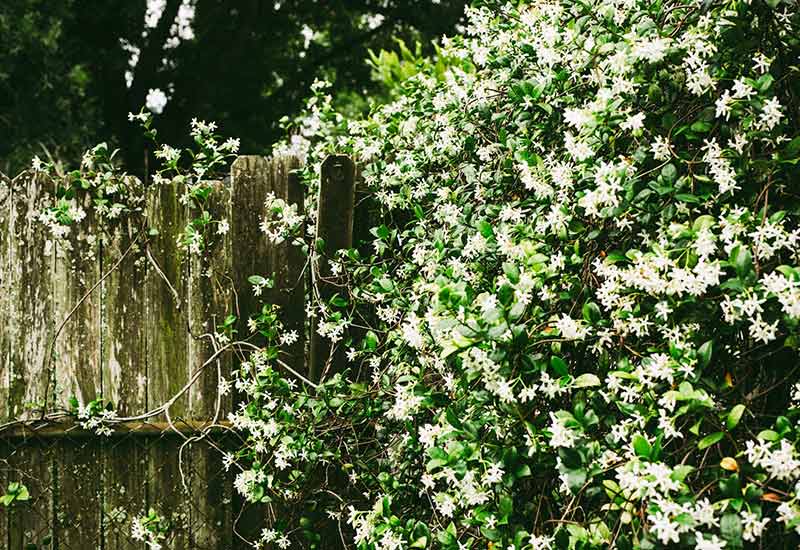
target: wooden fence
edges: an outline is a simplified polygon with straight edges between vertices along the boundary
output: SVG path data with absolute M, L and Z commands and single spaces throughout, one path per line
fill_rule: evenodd
M 41 174 L 24 173 L 11 180 L 0 174 L 0 424 L 0 488 L 18 480 L 27 486 L 32 498 L 0 511 L 0 546 L 18 550 L 36 547 L 80 550 L 145 548 L 130 538 L 130 518 L 152 508 L 173 519 L 175 536 L 164 548 L 242 548 L 258 535 L 265 522 L 263 508 L 243 503 L 232 488 L 233 471 L 224 470 L 221 454 L 203 442 L 186 445 L 181 462 L 177 456 L 185 440 L 225 417 L 235 404 L 230 393 L 218 399 L 218 375 L 228 376 L 237 359 L 229 354 L 203 369 L 214 351 L 208 337 L 230 312 L 239 313 L 239 334 L 247 334 L 245 322 L 263 299 L 283 306 L 287 326 L 302 335 L 292 350 L 291 366 L 317 377 L 331 358 L 330 348 L 307 327 L 303 298 L 311 277 L 305 257 L 294 246 L 269 244 L 259 228 L 268 192 L 303 209 L 304 190 L 294 172 L 299 165 L 297 159 L 242 156 L 233 163 L 229 179 L 215 181 L 208 208 L 214 219 L 228 219 L 231 230 L 216 239 L 202 255 L 189 257 L 177 242 L 189 217 L 180 186 L 169 184 L 145 188 L 145 208 L 111 228 L 101 228 L 91 214 L 63 240 L 53 239 L 37 216 L 51 201 L 56 182 Z M 323 164 L 316 232 L 326 242 L 325 255 L 352 245 L 355 167 L 348 157 L 332 156 Z M 111 437 L 98 436 L 69 421 L 56 420 L 54 414 L 73 394 L 83 404 L 101 396 L 113 403 L 120 417 L 135 416 L 171 399 L 199 371 L 197 382 L 168 410 L 175 430 L 171 430 L 164 415 L 119 425 Z M 255 299 L 247 278 L 252 275 L 273 276 L 276 286 Z M 240 436 L 224 429 L 207 436 L 216 446 L 235 447 Z M 331 294 L 325 280 L 330 271 L 323 256 L 316 278 L 321 295 Z

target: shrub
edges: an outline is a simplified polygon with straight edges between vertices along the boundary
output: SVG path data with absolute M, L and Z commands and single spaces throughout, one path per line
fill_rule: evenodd
M 237 487 L 251 499 L 294 503 L 263 541 L 315 543 L 325 522 L 342 522 L 336 534 L 362 548 L 650 548 L 668 546 L 697 548 L 794 547 L 800 532 L 800 456 L 798 452 L 800 287 L 798 209 L 800 15 L 794 2 L 782 1 L 557 1 L 470 10 L 467 36 L 445 39 L 440 53 L 449 60 L 442 79 L 430 63 L 403 83 L 395 101 L 377 108 L 366 120 L 349 121 L 333 112 L 321 85 L 311 103 L 303 134 L 285 147 L 308 153 L 307 185 L 315 189 L 318 163 L 328 151 L 357 155 L 379 211 L 372 251 L 350 250 L 340 256 L 343 292 L 329 303 L 310 303 L 324 332 L 348 350 L 350 370 L 328 377 L 316 388 L 298 384 L 274 362 L 281 345 L 280 315 L 268 309 L 253 325 L 269 342 L 243 366 L 236 385 L 252 399 L 233 419 L 250 433 L 249 445 L 238 456 L 250 465 L 238 478 Z M 279 218 L 264 224 L 279 235 Z

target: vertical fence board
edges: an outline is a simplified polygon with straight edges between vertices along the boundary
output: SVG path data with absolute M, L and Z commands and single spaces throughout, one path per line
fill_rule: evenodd
M 0 172 L 0 422 L 6 422 L 9 417 L 8 411 L 9 391 L 10 360 L 11 344 L 8 329 L 10 323 L 11 299 L 11 267 L 8 260 L 11 235 L 9 229 L 9 224 L 11 193 L 11 180 Z M 0 543 L 6 539 L 0 538 Z
M 330 260 L 336 258 L 338 250 L 352 248 L 355 190 L 355 164 L 349 157 L 342 155 L 332 155 L 325 159 L 321 168 L 321 182 L 319 193 L 316 233 L 316 239 L 324 241 L 324 249 L 319 255 L 314 272 L 313 282 L 322 302 L 326 303 L 337 292 L 336 277 L 331 267 Z M 340 368 L 344 361 L 344 354 L 342 348 L 335 352 L 330 340 L 319 335 L 317 331 L 319 317 L 315 317 L 312 324 L 310 358 L 310 379 L 317 380 L 329 369 L 334 371 Z
M 119 416 L 130 416 L 147 410 L 147 351 L 145 329 L 148 321 L 145 315 L 145 291 L 148 264 L 143 250 L 147 234 L 142 213 L 133 213 L 121 222 L 103 242 L 103 271 L 108 271 L 118 264 L 103 283 L 102 336 L 103 378 L 103 396 L 113 402 Z M 103 440 L 103 539 L 105 548 L 116 550 L 144 549 L 144 544 L 131 539 L 131 522 L 133 518 L 145 514 L 147 509 L 149 447 L 147 438 L 126 437 Z M 133 188 L 143 192 L 143 186 L 138 182 L 131 182 Z
M 192 547 L 190 540 L 192 495 L 187 489 L 191 487 L 191 461 L 184 450 L 182 466 L 179 457 L 181 446 L 184 441 L 178 437 L 168 435 L 152 442 L 149 465 L 148 476 L 151 481 L 151 487 L 148 498 L 149 504 L 156 512 L 170 520 L 171 526 L 171 536 L 165 548 L 183 549 Z M 180 476 L 183 469 L 184 477 Z
M 186 270 L 182 257 L 184 253 L 178 243 L 186 225 L 186 210 L 179 200 L 184 188 L 173 184 L 164 184 L 148 190 L 146 213 L 149 227 L 158 233 L 150 236 L 148 248 L 155 265 L 149 266 L 146 288 L 146 330 L 148 364 L 147 382 L 148 404 L 151 408 L 166 401 L 178 392 L 188 380 L 188 325 L 186 301 Z M 173 419 L 184 416 L 188 407 L 188 397 L 184 396 L 169 409 Z
M 6 327 L 9 349 L 9 416 L 19 419 L 35 416 L 25 408 L 30 402 L 40 407 L 46 400 L 50 378 L 47 359 L 53 333 L 52 282 L 53 268 L 49 237 L 38 216 L 47 203 L 49 195 L 49 179 L 39 174 L 24 172 L 13 180 L 7 222 L 9 242 L 6 252 L 7 267 L 4 274 L 8 277 L 9 297 L 8 323 Z
M 145 330 L 148 320 L 145 315 L 145 287 L 148 264 L 144 252 L 144 247 L 147 237 L 142 215 L 135 212 L 121 221 L 103 241 L 102 267 L 104 272 L 110 272 L 102 284 L 103 307 L 102 312 L 102 391 L 104 397 L 112 402 L 121 417 L 143 412 L 147 404 L 146 380 L 147 372 L 146 360 L 147 356 Z
M 182 261 L 184 252 L 178 243 L 187 222 L 186 208 L 179 200 L 184 190 L 182 186 L 169 183 L 148 189 L 146 212 L 149 227 L 158 233 L 150 236 L 149 251 L 156 266 L 150 264 L 145 289 L 146 294 L 147 386 L 147 402 L 150 409 L 165 402 L 178 393 L 189 379 L 189 349 L 187 291 L 187 265 Z M 179 442 L 172 436 L 151 442 L 148 475 L 152 487 L 148 496 L 149 505 L 165 516 L 175 515 L 176 535 L 169 547 L 180 548 L 189 547 L 187 534 L 188 514 L 185 504 L 187 497 L 181 483 L 178 460 Z M 188 395 L 183 395 L 169 410 L 172 421 L 178 423 L 187 415 L 189 403 Z
M 220 222 L 229 223 L 231 216 L 230 188 L 221 181 L 210 182 L 212 190 L 207 200 L 206 209 L 214 223 L 207 229 L 205 251 L 191 258 L 188 297 L 189 316 L 192 336 L 189 342 L 191 372 L 203 369 L 197 381 L 189 391 L 191 417 L 200 420 L 224 419 L 231 410 L 231 393 L 219 394 L 219 379 L 230 380 L 232 360 L 230 352 L 219 355 L 216 360 L 204 367 L 204 363 L 214 356 L 215 349 L 210 339 L 203 334 L 215 334 L 227 315 L 233 312 L 231 284 L 231 243 L 229 231 L 220 230 Z M 204 441 L 198 441 L 187 447 L 185 453 L 192 468 L 190 521 L 192 548 L 227 548 L 231 546 L 231 508 L 223 504 L 225 476 L 220 477 L 219 472 L 223 470 L 221 453 Z M 219 411 L 216 405 L 219 396 Z M 217 342 L 221 347 L 225 342 Z
M 232 252 L 233 285 L 236 290 L 239 316 L 238 330 L 240 339 L 248 336 L 247 319 L 258 312 L 262 303 L 273 303 L 280 306 L 286 330 L 296 330 L 299 339 L 289 348 L 289 355 L 281 358 L 300 370 L 304 370 L 305 330 L 304 289 L 302 273 L 304 263 L 301 251 L 287 242 L 277 245 L 269 243 L 259 227 L 267 213 L 264 206 L 267 195 L 272 192 L 275 197 L 297 206 L 298 214 L 303 212 L 303 190 L 293 172 L 300 164 L 294 157 L 280 157 L 272 159 L 256 156 L 241 156 L 232 164 L 232 199 L 231 240 L 235 245 Z M 235 527 L 238 535 L 249 540 L 256 540 L 266 525 L 264 505 L 246 503 L 237 493 L 234 497 L 234 509 L 241 512 Z M 265 289 L 263 296 L 254 296 L 248 278 L 252 274 L 274 279 L 274 289 Z
M 269 163 L 266 158 L 258 156 L 239 156 L 231 166 L 232 177 L 231 186 L 231 209 L 237 214 L 231 221 L 231 241 L 236 244 L 232 259 L 233 285 L 237 293 L 236 297 L 239 320 L 237 327 L 240 339 L 246 337 L 250 334 L 245 321 L 259 310 L 260 298 L 253 296 L 248 277 L 252 275 L 268 276 L 264 262 L 267 255 L 267 248 L 265 239 L 259 228 L 264 212 L 264 203 L 269 187 Z
M 100 336 L 101 323 L 100 314 L 101 290 L 99 286 L 101 254 L 99 231 L 95 222 L 91 198 L 87 195 L 82 206 L 87 215 L 85 219 L 72 225 L 68 235 L 55 241 L 53 248 L 55 259 L 53 292 L 55 337 L 53 366 L 55 374 L 55 405 L 64 407 L 73 395 L 82 406 L 99 397 L 102 391 Z M 56 509 L 56 530 L 61 549 L 97 548 L 101 543 L 100 515 L 102 500 L 99 482 L 102 478 L 102 464 L 95 445 L 85 442 L 74 442 L 64 440 L 57 443 L 56 472 L 57 482 L 60 489 Z
M 295 343 L 281 350 L 289 354 L 281 358 L 301 373 L 305 370 L 305 288 L 303 274 L 305 259 L 302 250 L 288 242 L 277 245 L 272 243 L 268 246 L 267 263 L 267 271 L 274 277 L 274 288 L 267 291 L 266 296 L 267 301 L 279 305 L 281 309 L 280 316 L 286 331 L 294 331 L 299 336 Z M 270 191 L 290 204 L 296 205 L 298 214 L 302 215 L 304 211 L 304 192 L 298 180 L 296 171 L 299 167 L 299 161 L 293 157 L 279 157 L 272 160 L 271 165 Z
M 38 548 L 53 539 L 54 481 L 52 475 L 54 464 L 55 447 L 32 440 L 22 442 L 9 458 L 9 478 L 24 483 L 30 492 L 30 501 L 17 503 L 9 511 L 9 549 L 14 550 L 28 550 L 33 547 Z
M 56 332 L 54 367 L 56 378 L 56 397 L 58 404 L 64 405 L 73 394 L 81 404 L 85 405 L 99 396 L 101 392 L 100 341 L 100 288 L 94 288 L 100 277 L 100 244 L 92 210 L 91 199 L 87 196 L 83 206 L 88 216 L 81 222 L 72 225 L 68 236 L 55 241 L 54 314 Z
M 259 156 L 240 156 L 231 165 L 231 207 L 236 216 L 231 219 L 231 241 L 236 244 L 232 254 L 232 270 L 233 286 L 236 292 L 236 306 L 239 319 L 237 323 L 238 335 L 240 339 L 248 337 L 250 333 L 247 324 L 248 318 L 259 310 L 260 299 L 253 295 L 248 277 L 252 275 L 270 276 L 263 262 L 267 255 L 266 239 L 259 229 L 259 225 L 264 214 L 264 204 L 269 188 L 269 163 L 266 158 Z M 240 536 L 248 540 L 256 540 L 264 526 L 264 505 L 254 505 L 246 502 L 237 492 L 234 496 L 234 508 L 237 512 L 235 523 L 236 542 L 241 544 Z
M 191 510 L 192 548 L 207 550 L 234 548 L 233 531 L 233 511 L 231 505 L 232 473 L 225 471 L 222 461 L 222 454 L 217 450 L 209 447 L 205 440 L 191 444 L 187 449 L 192 467 L 192 506 Z M 225 445 L 221 438 L 216 438 L 218 443 Z
M 190 352 L 190 373 L 202 368 L 202 375 L 189 391 L 191 417 L 206 420 L 214 418 L 216 412 L 219 377 L 230 378 L 231 353 L 220 355 L 214 362 L 203 368 L 205 362 L 214 355 L 215 350 L 210 339 L 201 335 L 217 333 L 217 327 L 222 325 L 225 317 L 233 311 L 231 284 L 231 243 L 229 231 L 223 234 L 219 233 L 219 223 L 214 223 L 208 230 L 207 247 L 202 254 L 191 257 L 188 296 L 188 307 L 192 337 L 189 342 Z M 221 180 L 210 183 L 213 190 L 209 196 L 206 210 L 214 221 L 229 223 L 231 215 L 230 190 Z M 220 418 L 224 418 L 231 409 L 229 393 L 220 400 Z
M 12 449 L 11 445 L 0 439 L 0 489 L 5 491 L 10 480 L 8 474 L 8 458 Z M 4 506 L 0 513 L 0 547 L 8 548 L 9 542 L 8 515 L 8 510 Z

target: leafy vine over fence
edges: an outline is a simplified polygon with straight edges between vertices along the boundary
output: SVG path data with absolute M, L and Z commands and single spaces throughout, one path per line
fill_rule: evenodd
M 0 515 L 0 545 L 15 548 L 53 544 L 60 548 L 139 548 L 130 536 L 132 518 L 152 509 L 165 514 L 172 526 L 168 548 L 229 548 L 258 537 L 266 522 L 262 510 L 247 506 L 231 489 L 235 473 L 220 451 L 236 449 L 242 442 L 225 418 L 237 405 L 229 388 L 231 369 L 249 350 L 250 341 L 225 336 L 250 334 L 245 322 L 267 302 L 281 306 L 284 326 L 298 335 L 281 362 L 302 381 L 334 368 L 331 352 L 307 327 L 304 297 L 312 276 L 302 251 L 286 242 L 275 245 L 259 229 L 270 201 L 282 200 L 302 214 L 305 192 L 295 173 L 300 161 L 290 156 L 272 158 L 240 156 L 232 164 L 230 178 L 205 183 L 203 215 L 221 223 L 200 254 L 190 254 L 180 245 L 193 215 L 180 198 L 186 195 L 179 177 L 146 187 L 131 178 L 124 181 L 146 199 L 114 223 L 99 223 L 89 203 L 66 238 L 54 239 L 40 220 L 63 181 L 32 170 L 11 179 L 0 175 L 0 414 L 0 485 L 21 481 L 31 496 Z M 323 164 L 316 238 L 328 251 L 352 246 L 355 169 L 349 157 L 332 157 Z M 321 266 L 313 283 L 317 293 L 331 295 L 326 279 L 327 267 Z M 252 295 L 251 286 L 259 287 L 259 298 Z

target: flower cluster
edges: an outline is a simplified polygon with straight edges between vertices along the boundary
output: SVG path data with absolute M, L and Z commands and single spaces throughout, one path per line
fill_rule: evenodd
M 800 361 L 800 195 L 799 12 L 788 2 L 601 0 L 558 0 L 468 9 L 466 35 L 443 39 L 438 66 L 422 66 L 364 120 L 345 120 L 319 85 L 294 138 L 280 149 L 306 155 L 307 212 L 313 212 L 319 165 L 331 150 L 357 157 L 370 198 L 374 241 L 340 255 L 335 266 L 342 292 L 326 302 L 312 291 L 307 307 L 335 346 L 347 349 L 348 369 L 310 385 L 284 369 L 279 312 L 254 324 L 269 341 L 238 373 L 236 387 L 250 398 L 231 418 L 251 439 L 236 457 L 244 469 L 237 486 L 251 501 L 295 503 L 274 529 L 303 547 L 327 529 L 364 549 L 463 548 L 740 548 L 747 542 L 790 548 L 800 540 L 800 410 L 796 386 Z M 273 200 L 263 230 L 274 239 L 302 233 L 300 215 Z

